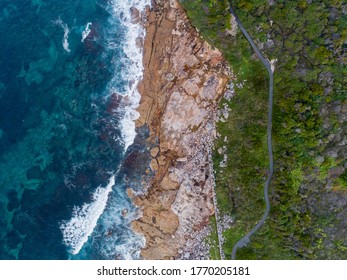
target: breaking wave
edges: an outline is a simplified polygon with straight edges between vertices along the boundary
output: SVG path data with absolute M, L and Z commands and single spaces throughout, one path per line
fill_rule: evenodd
M 92 246 L 97 246 L 98 254 L 105 259 L 119 258 L 124 259 L 139 259 L 139 250 L 144 244 L 144 238 L 131 230 L 131 222 L 138 217 L 138 212 L 127 196 L 125 189 L 119 181 L 115 187 L 115 176 L 112 176 L 106 188 L 98 187 L 93 194 L 92 202 L 83 204 L 81 207 L 75 206 L 70 220 L 61 221 L 60 228 L 63 234 L 63 240 L 72 255 L 83 254 L 82 249 L 87 241 Z M 121 106 L 117 108 L 115 125 L 120 127 L 125 152 L 134 141 L 136 135 L 135 128 L 135 120 L 140 116 L 136 110 L 140 101 L 140 95 L 137 88 L 138 83 L 143 77 L 142 48 L 138 43 L 145 35 L 145 30 L 139 22 L 135 22 L 132 17 L 132 11 L 139 11 L 138 15 L 145 10 L 146 5 L 150 5 L 150 0 L 112 0 L 106 8 L 121 27 L 123 34 L 122 40 L 115 45 L 114 38 L 115 34 L 110 32 L 107 44 L 107 48 L 120 48 L 123 54 L 121 58 L 115 56 L 113 64 L 121 62 L 122 66 L 119 74 L 115 73 L 114 77 L 107 86 L 107 97 L 116 94 L 122 97 Z M 60 20 L 55 22 L 64 28 L 64 49 L 69 52 L 68 37 L 70 31 L 67 25 Z M 92 23 L 88 22 L 82 34 L 81 43 L 88 37 Z M 119 77 L 124 82 L 122 87 L 119 86 Z M 118 29 L 112 32 L 119 32 Z
M 123 67 L 121 73 L 121 77 L 126 83 L 125 87 L 122 92 L 115 86 L 117 77 L 112 80 L 108 87 L 109 94 L 116 93 L 124 97 L 123 108 L 123 117 L 120 122 L 125 150 L 132 144 L 136 136 L 135 127 L 135 120 L 139 117 L 139 113 L 136 110 L 139 104 L 141 96 L 140 95 L 137 88 L 138 82 L 142 80 L 143 76 L 142 54 L 143 52 L 142 47 L 138 45 L 145 35 L 145 31 L 142 25 L 138 22 L 133 20 L 134 10 L 139 12 L 139 16 L 141 17 L 141 11 L 145 11 L 146 5 L 150 5 L 150 0 L 130 0 L 116 1 L 112 1 L 111 11 L 114 17 L 121 20 L 121 24 L 125 29 L 125 37 L 122 46 L 125 56 L 121 60 Z M 114 45 L 110 42 L 110 48 Z
M 92 198 L 92 202 L 88 204 L 85 203 L 82 207 L 75 206 L 73 210 L 72 217 L 69 221 L 62 221 L 60 228 L 62 230 L 64 243 L 70 248 L 70 252 L 75 255 L 79 253 L 85 242 L 87 242 L 88 238 L 92 233 L 94 229 L 97 224 L 99 218 L 104 211 L 107 204 L 109 194 L 112 190 L 115 183 L 115 178 L 113 175 L 110 179 L 109 184 L 104 188 L 98 187 L 93 194 Z

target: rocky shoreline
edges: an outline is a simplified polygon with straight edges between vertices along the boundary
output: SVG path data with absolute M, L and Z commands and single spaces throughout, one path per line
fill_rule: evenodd
M 147 242 L 141 252 L 143 259 L 159 259 L 194 258 L 194 254 L 188 254 L 197 244 L 192 241 L 205 232 L 211 215 L 216 211 L 213 202 L 213 185 L 209 157 L 216 134 L 215 125 L 219 99 L 224 95 L 231 77 L 230 71 L 220 51 L 213 48 L 201 38 L 197 30 L 190 24 L 184 10 L 176 0 L 157 0 L 152 2 L 151 8 L 147 8 L 144 25 L 146 29 L 146 36 L 143 43 L 144 53 L 143 61 L 144 69 L 144 77 L 138 87 L 142 98 L 138 110 L 140 116 L 136 123 L 138 131 L 146 127 L 149 131 L 149 136 L 146 140 L 148 144 L 151 159 L 147 170 L 146 180 L 142 181 L 143 194 L 137 196 L 129 189 L 128 194 L 142 211 L 143 215 L 132 223 L 133 230 L 144 236 Z

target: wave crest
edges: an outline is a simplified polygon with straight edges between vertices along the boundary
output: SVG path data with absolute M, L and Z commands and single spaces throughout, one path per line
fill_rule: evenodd
M 138 83 L 143 79 L 143 67 L 142 62 L 143 50 L 138 45 L 139 38 L 144 38 L 145 34 L 145 30 L 141 24 L 133 20 L 132 13 L 135 7 L 139 11 L 144 11 L 146 6 L 150 4 L 150 0 L 126 0 L 120 1 L 112 1 L 112 12 L 115 18 L 121 19 L 121 24 L 126 30 L 125 39 L 122 44 L 122 47 L 125 54 L 125 58 L 122 58 L 123 65 L 127 65 L 122 70 L 121 76 L 124 81 L 127 81 L 124 92 L 120 93 L 114 85 L 116 81 L 111 81 L 109 85 L 109 90 L 110 94 L 115 93 L 115 92 L 125 97 L 126 103 L 124 107 L 124 116 L 120 122 L 125 151 L 133 143 L 136 135 L 135 128 L 135 121 L 140 116 L 136 109 L 139 105 L 141 97 L 137 89 Z
M 92 202 L 88 204 L 86 203 L 82 205 L 82 207 L 75 206 L 73 209 L 72 218 L 68 221 L 62 221 L 60 228 L 63 234 L 63 240 L 66 246 L 70 247 L 70 252 L 75 255 L 79 253 L 85 242 L 87 242 L 88 238 L 92 233 L 96 225 L 99 218 L 104 211 L 106 207 L 109 195 L 115 182 L 115 177 L 113 176 L 109 179 L 109 184 L 104 188 L 98 187 L 93 194 L 92 198 Z

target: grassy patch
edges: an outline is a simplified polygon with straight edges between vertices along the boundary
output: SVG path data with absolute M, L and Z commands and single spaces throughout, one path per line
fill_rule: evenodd
M 208 237 L 206 241 L 210 246 L 210 259 L 215 260 L 220 260 L 221 258 L 219 248 L 219 243 L 218 236 L 217 225 L 215 216 L 211 216 L 210 221 L 210 225 L 212 229 L 212 232 Z
M 334 186 L 334 190 L 339 191 L 347 191 L 347 169 L 335 182 Z

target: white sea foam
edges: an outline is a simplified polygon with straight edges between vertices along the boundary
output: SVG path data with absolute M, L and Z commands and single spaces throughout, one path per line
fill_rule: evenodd
M 99 187 L 93 194 L 93 201 L 80 207 L 75 206 L 71 219 L 67 221 L 62 221 L 60 228 L 63 234 L 64 243 L 70 248 L 70 252 L 75 255 L 79 253 L 81 249 L 92 233 L 96 235 L 103 234 L 99 231 L 93 232 L 100 218 L 100 224 L 109 227 L 116 225 L 115 231 L 120 230 L 120 233 L 108 238 L 99 249 L 102 254 L 110 258 L 114 258 L 116 253 L 127 259 L 139 258 L 139 248 L 144 246 L 145 241 L 143 237 L 129 230 L 131 221 L 138 217 L 137 211 L 130 202 L 127 208 L 129 212 L 126 218 L 118 213 L 118 219 L 115 213 L 120 211 L 123 203 L 127 202 L 126 194 L 118 193 L 114 195 L 119 199 L 118 203 L 112 202 L 109 209 L 105 209 L 110 195 L 112 197 L 111 193 L 115 178 L 113 176 L 110 180 L 109 184 L 104 188 Z M 142 49 L 137 47 L 136 40 L 145 36 L 145 29 L 139 24 L 135 24 L 131 23 L 131 17 L 130 8 L 135 7 L 140 11 L 144 11 L 146 6 L 150 4 L 151 0 L 112 0 L 112 12 L 115 18 L 120 19 L 123 26 L 126 31 L 125 39 L 122 44 L 123 49 L 126 57 L 122 59 L 123 64 L 128 66 L 122 69 L 122 80 L 129 81 L 124 92 L 118 92 L 117 87 L 112 85 L 118 83 L 110 81 L 109 90 L 110 95 L 116 92 L 124 96 L 124 109 L 120 123 L 125 150 L 133 143 L 136 135 L 135 128 L 135 120 L 140 116 L 136 109 L 139 104 L 141 97 L 137 89 L 137 84 L 143 77 L 142 54 Z M 63 45 L 65 50 L 69 52 L 68 39 L 68 35 L 70 31 L 65 23 L 61 21 L 56 23 L 64 28 L 64 43 L 66 40 L 67 45 Z M 109 47 L 114 47 L 114 43 L 111 41 Z M 85 32 L 91 27 L 87 25 Z M 82 38 L 86 35 L 88 33 L 83 33 Z M 124 231 L 121 227 L 125 227 Z
M 60 19 L 57 20 L 53 22 L 63 28 L 64 32 L 64 34 L 62 42 L 63 47 L 66 52 L 71 52 L 71 48 L 70 50 L 69 45 L 68 39 L 70 32 L 70 30 L 67 24 L 65 23 Z
M 141 97 L 137 89 L 137 83 L 143 78 L 142 49 L 137 46 L 136 42 L 138 38 L 144 38 L 145 34 L 145 29 L 139 23 L 135 24 L 131 22 L 131 14 L 130 9 L 133 7 L 137 8 L 140 12 L 145 10 L 146 5 L 150 5 L 151 0 L 112 0 L 112 11 L 115 17 L 122 19 L 121 24 L 125 27 L 126 31 L 125 39 L 122 46 L 126 57 L 122 59 L 123 64 L 128 66 L 122 69 L 122 79 L 129 82 L 124 93 L 119 93 L 126 97 L 128 103 L 125 107 L 124 116 L 120 122 L 125 149 L 126 150 L 134 141 L 136 135 L 135 128 L 135 120 L 139 117 L 139 113 L 136 110 L 139 104 Z M 112 88 L 112 81 L 110 84 L 110 93 L 117 92 L 117 89 Z
M 109 194 L 112 190 L 112 187 L 115 183 L 115 178 L 116 177 L 112 176 L 109 181 L 108 185 L 104 188 L 98 187 L 93 194 L 93 198 L 91 203 L 87 204 L 86 203 L 81 207 L 75 206 L 73 210 L 72 217 L 69 221 L 62 221 L 60 228 L 63 234 L 63 240 L 66 246 L 70 247 L 70 252 L 75 255 L 79 253 L 85 242 L 87 242 L 88 238 L 92 233 L 96 225 L 99 218 L 104 211 L 107 203 Z
M 88 22 L 86 26 L 84 31 L 82 33 L 82 37 L 81 42 L 83 43 L 86 38 L 87 38 L 91 31 L 90 26 L 93 24 L 90 22 Z
M 113 259 L 117 258 L 124 259 L 140 259 L 140 248 L 144 247 L 145 243 L 145 239 L 143 236 L 136 233 L 131 230 L 131 222 L 139 218 L 140 214 L 137 208 L 134 208 L 126 193 L 124 188 L 115 188 L 110 197 L 108 206 L 104 213 L 100 219 L 100 223 L 103 227 L 103 230 L 97 233 L 101 238 L 102 242 L 98 245 L 98 252 L 106 259 Z M 124 208 L 127 210 L 127 214 L 123 215 Z

